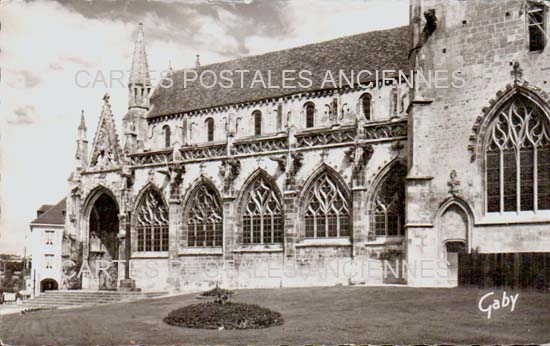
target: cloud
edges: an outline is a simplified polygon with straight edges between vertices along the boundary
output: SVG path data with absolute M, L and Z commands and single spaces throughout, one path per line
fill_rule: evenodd
M 78 56 L 67 56 L 69 57 L 65 57 L 64 60 L 66 62 L 71 62 L 81 66 L 84 67 L 90 68 L 94 66 L 95 65 L 86 59 L 86 58 Z
M 94 130 L 101 108 L 103 95 L 107 90 L 113 97 L 112 106 L 119 120 L 127 109 L 127 91 L 125 87 L 112 88 L 104 87 L 82 89 L 75 86 L 75 75 L 77 71 L 84 69 L 94 72 L 111 68 L 129 68 L 135 26 L 118 21 L 85 19 L 82 15 L 68 10 L 56 3 L 40 1 L 6 3 L 2 0 L 1 11 L 2 33 L 2 52 L 0 59 L 4 80 L 0 97 L 0 113 L 9 116 L 0 118 L 1 140 L 2 178 L 0 182 L 1 209 L 0 220 L 0 252 L 16 252 L 21 253 L 29 232 L 29 223 L 35 216 L 35 209 L 43 203 L 55 204 L 66 194 L 66 180 L 72 168 L 77 128 L 81 109 L 85 109 L 90 130 Z
M 273 38 L 280 37 L 285 33 L 285 19 L 287 14 L 281 10 L 282 1 L 232 1 L 209 1 L 205 0 L 187 1 L 156 1 L 148 0 L 128 2 L 124 1 L 96 0 L 92 2 L 82 1 L 57 1 L 66 9 L 90 19 L 115 20 L 133 24 L 143 22 L 147 30 L 146 35 L 149 40 L 171 43 L 193 49 L 189 57 L 199 52 L 203 55 L 207 52 L 213 53 L 211 63 L 229 59 L 248 54 L 254 50 L 246 45 L 246 37 L 253 33 Z
M 38 116 L 35 107 L 31 105 L 27 105 L 16 108 L 14 112 L 15 118 L 8 119 L 8 123 L 11 125 L 26 125 L 36 123 L 38 119 Z
M 40 83 L 41 81 L 39 74 L 29 70 L 19 70 L 17 71 L 7 70 L 7 76 L 11 76 L 15 78 L 9 79 L 5 82 L 11 87 L 14 88 L 23 89 L 30 88 L 34 87 Z
M 254 31 L 246 37 L 246 46 L 255 48 L 254 50 L 259 53 L 299 46 L 311 43 L 369 31 L 406 25 L 408 21 L 408 0 L 371 0 L 367 1 L 361 0 L 301 0 L 279 2 L 277 11 L 284 15 L 284 35 L 271 37 L 267 36 L 263 33 Z

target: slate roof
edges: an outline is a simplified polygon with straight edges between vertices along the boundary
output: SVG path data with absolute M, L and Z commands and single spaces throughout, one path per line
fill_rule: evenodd
M 310 88 L 281 89 L 265 88 L 257 83 L 254 88 L 248 88 L 254 77 L 254 73 L 245 74 L 244 81 L 245 88 L 240 88 L 240 74 L 233 73 L 234 85 L 239 87 L 223 88 L 218 84 L 212 88 L 205 88 L 197 82 L 188 82 L 184 89 L 184 70 L 174 71 L 170 76 L 174 83 L 170 88 L 156 87 L 151 99 L 152 108 L 148 114 L 148 118 L 180 113 L 220 106 L 278 97 L 299 92 L 320 90 L 326 71 L 331 70 L 337 79 L 339 70 L 357 72 L 363 70 L 367 70 L 374 74 L 376 70 L 410 70 L 408 61 L 409 45 L 409 26 L 373 31 L 332 40 L 254 56 L 245 57 L 225 62 L 202 66 L 195 68 L 198 74 L 205 70 L 219 71 L 226 70 L 234 71 L 239 70 L 261 71 L 263 79 L 267 82 L 267 71 L 271 71 L 272 85 L 281 85 L 282 70 L 311 71 L 313 84 Z M 205 84 L 211 83 L 211 79 L 205 78 Z
M 36 224 L 59 225 L 64 225 L 65 223 L 66 197 L 57 204 L 53 206 L 49 206 L 51 207 L 41 215 L 32 221 L 31 224 Z M 39 210 L 43 208 L 49 205 L 42 205 Z
M 37 211 L 37 213 L 41 213 L 45 212 L 55 206 L 50 204 L 49 204 L 45 204 L 41 206 Z

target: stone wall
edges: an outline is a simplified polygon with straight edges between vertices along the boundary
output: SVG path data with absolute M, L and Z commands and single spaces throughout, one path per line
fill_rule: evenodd
M 445 231 L 439 228 L 440 218 L 449 199 L 454 199 L 462 207 L 462 217 L 472 223 L 466 237 L 467 251 L 498 252 L 548 251 L 550 247 L 550 213 L 546 211 L 513 213 L 486 213 L 484 155 L 479 155 L 478 128 L 491 108 L 507 90 L 523 87 L 543 97 L 550 90 L 546 71 L 550 65 L 549 49 L 531 53 L 528 48 L 528 35 L 526 19 L 526 1 L 509 1 L 482 0 L 477 1 L 421 1 L 412 1 L 412 19 L 419 33 L 426 20 L 416 21 L 426 11 L 433 9 L 437 18 L 437 28 L 414 57 L 417 66 L 424 72 L 440 70 L 455 73 L 464 81 L 460 87 L 438 88 L 418 84 L 410 114 L 409 132 L 411 167 L 408 178 L 407 209 L 408 235 L 408 259 L 444 259 L 443 239 Z M 457 191 L 450 191 L 450 173 L 456 170 Z M 523 74 L 512 74 L 512 64 L 518 62 Z M 414 282 L 410 280 L 409 284 L 430 285 L 435 282 L 427 279 Z
M 385 248 L 386 240 L 369 238 L 369 197 L 395 160 L 405 160 L 407 129 L 405 107 L 392 105 L 389 97 L 396 85 L 380 86 L 367 90 L 372 96 L 372 120 L 366 121 L 362 115 L 360 99 L 365 90 L 348 90 L 298 95 L 255 104 L 233 106 L 226 109 L 205 110 L 185 117 L 176 116 L 157 119 L 149 124 L 146 150 L 131 154 L 123 167 L 106 172 L 89 168 L 77 171 L 71 179 L 71 196 L 69 205 L 75 216 L 67 227 L 87 246 L 87 219 L 93 193 L 99 189 L 110 190 L 120 207 L 121 230 L 118 238 L 125 240 L 130 229 L 131 266 L 130 275 L 142 290 L 199 290 L 219 284 L 230 287 L 278 287 L 367 283 L 366 274 L 355 269 L 368 259 L 371 251 L 364 246 L 375 241 L 377 248 Z M 352 227 L 349 237 L 318 239 L 306 238 L 303 217 L 307 188 L 324 172 L 328 172 L 345 191 L 352 217 Z M 241 216 L 243 193 L 254 179 L 260 176 L 266 177 L 280 198 L 284 220 L 284 243 L 269 245 L 243 245 Z M 223 246 L 211 248 L 189 246 L 185 216 L 195 188 L 206 181 L 215 192 L 223 211 Z M 136 210 L 143 195 L 150 187 L 160 192 L 168 209 L 169 221 L 169 251 L 137 252 Z M 311 100 L 317 107 L 315 127 L 306 130 L 303 105 Z M 252 137 L 253 124 L 249 115 L 258 108 L 263 114 L 262 136 Z M 206 128 L 204 122 L 209 116 L 215 119 L 214 142 L 206 142 Z M 165 149 L 162 128 L 166 125 L 171 126 L 171 148 Z M 339 101 L 338 114 L 331 115 L 329 105 L 336 95 Z M 229 162 L 238 162 L 238 169 L 228 178 Z M 224 123 L 239 118 L 236 129 Z M 374 275 L 369 283 L 382 283 L 380 276 Z M 276 109 L 282 103 L 283 117 L 279 118 Z M 401 238 L 392 240 L 393 247 L 402 243 Z M 405 97 L 406 86 L 400 85 L 401 92 Z

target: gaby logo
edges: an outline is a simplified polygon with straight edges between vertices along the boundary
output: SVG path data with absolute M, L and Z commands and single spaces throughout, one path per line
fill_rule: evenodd
M 512 295 L 508 296 L 505 290 L 502 296 L 502 302 L 498 299 L 493 299 L 491 304 L 490 301 L 490 296 L 494 295 L 494 292 L 490 292 L 481 297 L 478 305 L 480 312 L 487 312 L 487 318 L 490 319 L 492 311 L 507 307 L 511 304 L 511 308 L 510 311 L 513 312 L 514 311 L 516 302 L 519 297 L 519 293 Z

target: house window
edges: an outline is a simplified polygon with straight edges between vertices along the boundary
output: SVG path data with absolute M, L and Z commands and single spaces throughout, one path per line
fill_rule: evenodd
M 279 196 L 276 192 L 276 187 L 264 177 L 259 177 L 253 182 L 245 193 L 242 206 L 243 244 L 257 244 L 282 243 L 283 239 L 283 223 L 282 208 Z
M 372 98 L 370 94 L 366 93 L 361 96 L 361 110 L 363 115 L 367 121 L 372 119 L 371 118 L 371 102 Z
M 169 126 L 167 125 L 165 125 L 164 127 L 163 125 L 164 143 L 165 148 L 169 148 L 171 145 L 171 130 Z
M 54 243 L 54 241 L 55 231 L 51 230 L 45 230 L 44 235 L 44 241 L 45 245 L 53 245 Z
M 550 128 L 542 111 L 536 104 L 524 97 L 518 96 L 511 100 L 499 110 L 496 117 L 489 128 L 485 154 L 486 170 L 487 212 L 526 211 L 546 210 L 550 209 Z
M 151 188 L 142 196 L 137 211 L 137 251 L 168 251 L 169 244 L 168 227 L 168 210 L 159 192 Z
M 222 246 L 223 230 L 223 213 L 221 203 L 215 190 L 207 184 L 202 184 L 191 194 L 190 201 L 191 205 L 189 207 L 185 219 L 187 223 L 188 233 L 188 246 L 195 247 L 217 247 Z
M 257 136 L 261 135 L 262 131 L 262 115 L 261 111 L 257 110 L 253 112 L 254 130 L 254 134 Z
M 350 205 L 346 191 L 328 172 L 324 172 L 316 179 L 306 193 L 304 219 L 305 217 L 305 236 L 309 238 L 348 237 L 351 233 L 351 218 Z
M 529 38 L 529 51 L 539 51 L 544 49 L 545 45 L 546 38 L 545 27 L 545 8 L 544 4 L 540 4 L 530 3 L 529 8 L 527 14 L 528 28 Z
M 54 255 L 52 254 L 45 254 L 44 257 L 44 265 L 45 269 L 53 269 L 54 265 Z
M 315 123 L 315 106 L 312 102 L 308 102 L 305 106 L 306 120 L 306 128 L 310 128 L 314 127 Z
M 207 118 L 205 122 L 206 123 L 207 131 L 207 141 L 210 142 L 214 140 L 214 122 L 213 118 Z
M 404 236 L 405 202 L 405 187 L 406 167 L 399 165 L 393 168 L 384 179 L 383 182 L 375 193 L 370 212 L 371 216 L 371 230 L 375 236 L 379 237 Z

